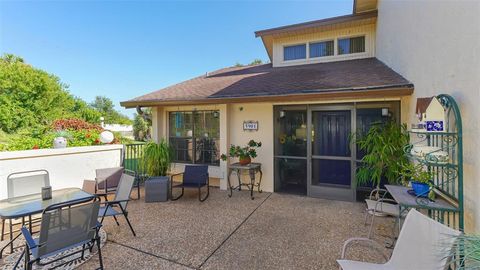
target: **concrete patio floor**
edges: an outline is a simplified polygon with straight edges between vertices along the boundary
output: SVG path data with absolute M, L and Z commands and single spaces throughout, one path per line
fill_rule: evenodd
M 108 241 L 102 251 L 106 269 L 339 269 L 335 260 L 339 258 L 343 242 L 350 237 L 365 237 L 369 227 L 364 225 L 364 204 L 358 203 L 324 200 L 292 195 L 273 193 L 255 193 L 255 200 L 250 200 L 248 191 L 234 192 L 233 197 L 229 198 L 226 192 L 212 187 L 209 199 L 203 203 L 199 203 L 196 192 L 187 191 L 181 200 L 162 203 L 145 203 L 143 199 L 131 202 L 128 206 L 131 220 L 138 237 L 133 236 L 123 218 L 119 219 L 121 226 L 117 226 L 112 219 L 106 220 L 104 228 L 108 234 Z M 376 262 L 382 262 L 381 256 L 361 246 L 355 246 L 349 258 Z M 381 243 L 386 239 L 379 235 L 391 233 L 392 220 L 377 218 L 375 239 Z M 79 269 L 92 269 L 98 267 L 98 258 L 94 257 Z

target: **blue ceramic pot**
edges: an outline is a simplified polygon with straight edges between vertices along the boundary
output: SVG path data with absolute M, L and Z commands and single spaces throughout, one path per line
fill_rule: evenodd
M 428 197 L 428 195 L 430 188 L 429 184 L 413 181 L 411 181 L 411 185 L 415 195 L 423 197 Z

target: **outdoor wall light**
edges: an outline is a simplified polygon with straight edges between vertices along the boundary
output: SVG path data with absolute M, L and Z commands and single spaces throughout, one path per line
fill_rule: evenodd
M 219 116 L 219 112 L 218 111 L 214 111 L 213 113 L 213 117 L 216 118 L 220 117 Z
M 392 112 L 390 112 L 388 108 L 383 108 L 381 109 L 382 113 L 382 117 L 392 117 Z
M 285 116 L 285 111 L 281 110 L 279 113 L 279 117 L 282 118 L 286 117 Z
M 382 116 L 386 117 L 390 116 L 390 114 L 388 108 L 383 108 L 381 109 L 382 113 Z

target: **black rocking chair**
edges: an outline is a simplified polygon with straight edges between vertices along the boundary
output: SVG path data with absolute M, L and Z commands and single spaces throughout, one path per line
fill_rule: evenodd
M 171 176 L 171 200 L 177 200 L 183 196 L 185 188 L 198 188 L 198 198 L 200 202 L 204 201 L 208 198 L 209 194 L 209 182 L 208 165 L 186 165 L 183 173 L 175 174 Z M 183 175 L 182 183 L 174 185 L 173 178 L 180 175 Z M 181 188 L 182 190 L 181 194 L 177 197 L 173 197 L 173 188 Z M 202 199 L 201 192 L 201 188 L 205 186 L 207 187 L 207 191 L 206 196 Z

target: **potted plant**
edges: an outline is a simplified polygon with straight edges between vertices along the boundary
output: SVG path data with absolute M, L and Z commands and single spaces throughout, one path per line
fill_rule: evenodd
M 425 170 L 422 164 L 409 163 L 402 166 L 401 175 L 404 183 L 410 182 L 412 188 L 415 195 L 417 196 L 430 198 L 432 201 L 435 197 L 435 193 L 430 187 L 434 184 L 432 180 L 435 173 Z
M 230 147 L 228 155 L 224 154 L 221 155 L 221 160 L 226 161 L 228 156 L 229 157 L 234 158 L 239 158 L 239 163 L 244 166 L 250 164 L 252 159 L 253 158 L 257 157 L 257 154 L 256 149 L 262 146 L 262 142 L 257 142 L 253 140 L 250 140 L 247 145 L 243 147 L 232 145 Z
M 68 140 L 67 140 L 70 136 L 70 135 L 67 131 L 63 130 L 60 130 L 55 133 L 55 137 L 53 141 L 53 148 L 57 149 L 60 148 L 66 148 L 67 146 Z
M 150 179 L 155 178 L 168 179 L 167 174 L 170 168 L 173 156 L 172 149 L 164 139 L 163 139 L 158 143 L 151 141 L 147 143 L 144 147 L 140 165 L 146 174 L 150 176 Z
M 410 162 L 404 152 L 404 146 L 408 144 L 410 139 L 405 124 L 400 125 L 393 121 L 379 122 L 373 124 L 366 134 L 357 133 L 350 136 L 357 145 L 358 149 L 364 153 L 356 175 L 357 179 L 356 186 L 372 185 L 378 191 L 380 188 L 381 179 L 384 178 L 390 183 L 397 183 L 399 179 L 399 172 L 401 167 Z

